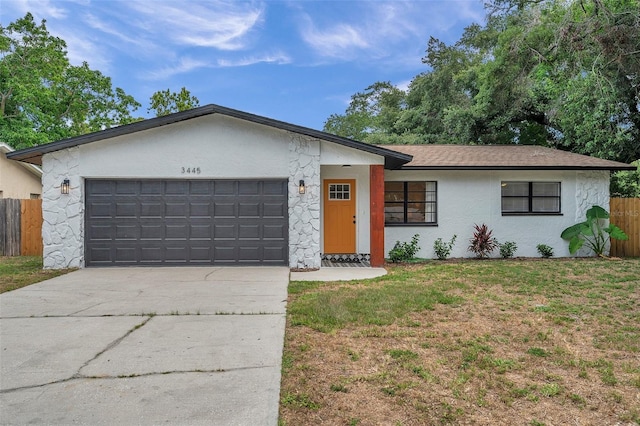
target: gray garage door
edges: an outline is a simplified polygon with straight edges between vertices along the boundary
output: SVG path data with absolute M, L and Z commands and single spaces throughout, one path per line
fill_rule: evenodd
M 85 185 L 86 202 L 85 225 L 85 262 L 87 266 L 165 265 L 287 265 L 288 243 L 287 180 L 86 180 Z

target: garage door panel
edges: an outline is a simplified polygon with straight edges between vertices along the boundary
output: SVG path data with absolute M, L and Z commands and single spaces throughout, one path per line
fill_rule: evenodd
M 237 215 L 237 203 L 229 202 L 214 202 L 214 218 L 235 218 Z
M 108 241 L 113 238 L 112 231 L 112 226 L 108 224 L 102 225 L 92 225 L 87 228 L 87 239 L 90 241 Z
M 263 240 L 278 240 L 282 241 L 286 240 L 287 236 L 287 229 L 282 225 L 273 224 L 275 225 L 263 225 Z
M 237 210 L 239 218 L 260 218 L 260 203 L 256 202 L 251 203 L 247 202 L 239 202 Z
M 146 199 L 140 202 L 140 217 L 145 218 L 154 218 L 159 219 L 163 217 L 164 213 L 164 205 L 161 200 L 146 200 Z
M 162 181 L 151 181 L 148 180 L 144 181 L 139 181 L 139 191 L 140 195 L 161 195 L 163 192 L 163 185 Z
M 115 225 L 115 240 L 136 240 L 140 239 L 140 228 L 132 224 L 130 225 Z
M 212 215 L 211 214 L 210 209 L 211 205 L 207 202 L 191 202 L 189 207 L 190 215 L 191 219 L 197 218 L 201 218 L 210 219 Z
M 186 223 L 182 225 L 166 225 L 166 240 L 183 240 L 185 241 L 189 239 L 189 229 Z
M 226 196 L 224 195 L 235 196 L 236 194 L 236 181 L 215 181 L 214 184 L 213 195 L 216 196 Z
M 176 202 L 172 201 L 165 204 L 165 218 L 182 218 L 186 219 L 189 215 L 189 207 L 186 201 Z
M 263 217 L 280 218 L 285 218 L 285 213 L 287 209 L 285 204 L 281 202 L 282 203 L 263 203 Z
M 155 225 L 140 225 L 140 240 L 160 240 L 164 239 L 165 235 L 165 226 L 162 224 Z
M 138 216 L 137 203 L 133 202 L 118 202 L 115 206 L 115 218 L 134 218 Z
M 263 257 L 264 261 L 268 261 L 274 263 L 279 262 L 282 257 L 286 255 L 285 248 L 281 246 L 265 246 L 263 249 Z
M 86 265 L 170 265 L 211 264 L 215 265 L 262 264 L 286 265 L 288 255 L 287 180 L 276 181 L 190 180 L 173 181 L 153 180 L 130 181 L 118 180 L 87 180 L 85 184 L 86 192 Z
M 113 215 L 111 210 L 112 204 L 108 202 L 103 202 L 97 201 L 89 205 L 88 212 L 91 217 L 97 218 L 101 217 L 105 218 L 109 218 Z
M 115 190 L 115 195 L 135 195 L 137 192 L 137 185 L 135 181 L 116 181 Z
M 245 182 L 241 180 L 238 184 L 238 188 L 237 195 L 241 197 L 248 195 L 254 196 L 256 195 L 260 195 L 260 182 L 253 181 L 249 181 Z
M 120 246 L 115 248 L 115 262 L 120 264 L 125 263 L 135 264 L 137 260 L 136 249 L 135 247 L 130 247 Z
M 261 234 L 260 230 L 261 226 L 257 224 L 247 224 L 239 226 L 239 231 L 238 240 L 261 240 Z

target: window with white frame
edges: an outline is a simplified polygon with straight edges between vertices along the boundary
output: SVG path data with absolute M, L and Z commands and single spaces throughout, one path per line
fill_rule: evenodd
M 516 181 L 503 181 L 501 184 L 501 207 L 503 215 L 534 214 L 561 214 L 561 182 L 538 182 Z
M 433 181 L 387 181 L 385 184 L 385 224 L 390 225 L 400 225 L 404 224 L 417 225 L 437 225 L 437 182 Z

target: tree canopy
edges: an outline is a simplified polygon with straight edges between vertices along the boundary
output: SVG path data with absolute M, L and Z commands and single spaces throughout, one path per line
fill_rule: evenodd
M 640 158 L 640 2 L 635 0 L 494 0 L 486 3 L 487 19 L 484 25 L 474 24 L 466 28 L 461 38 L 451 46 L 433 38 L 429 40 L 423 61 L 430 69 L 414 77 L 407 91 L 403 91 L 386 82 L 374 83 L 363 92 L 353 95 L 345 114 L 333 114 L 326 122 L 325 129 L 343 136 L 376 143 L 539 144 L 613 160 L 631 162 Z
M 164 116 L 173 113 L 187 110 L 195 108 L 199 106 L 199 102 L 198 98 L 194 96 L 183 86 L 179 92 L 173 92 L 168 89 L 161 91 L 157 91 L 150 97 L 151 104 L 147 112 L 155 111 L 156 116 Z
M 136 121 L 132 114 L 140 105 L 135 99 L 120 88 L 114 88 L 110 78 L 98 71 L 92 70 L 86 62 L 78 66 L 71 65 L 67 57 L 66 42 L 49 34 L 44 20 L 38 25 L 31 14 L 27 13 L 25 17 L 17 20 L 5 27 L 0 26 L 0 139 L 16 148 L 23 148 L 83 134 Z
M 86 61 L 79 66 L 70 65 L 65 41 L 48 33 L 45 19 L 38 25 L 31 14 L 28 14 L 5 27 L 0 26 L 0 141 L 5 142 L 17 149 L 38 145 L 130 123 L 143 119 L 132 114 L 142 105 L 119 87 L 114 88 L 111 79 L 100 72 L 90 68 Z M 158 91 L 151 96 L 148 111 L 160 116 L 193 108 L 199 106 L 199 100 L 183 87 L 180 92 Z

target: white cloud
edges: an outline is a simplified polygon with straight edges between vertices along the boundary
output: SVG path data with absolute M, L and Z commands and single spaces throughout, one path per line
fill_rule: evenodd
M 218 67 L 224 68 L 225 67 L 232 67 L 247 66 L 254 65 L 260 63 L 269 63 L 281 65 L 291 63 L 291 58 L 281 52 L 276 54 L 263 56 L 255 56 L 245 57 L 237 60 L 219 59 L 217 62 Z
M 322 56 L 341 58 L 347 57 L 355 51 L 368 48 L 369 44 L 361 34 L 361 30 L 347 24 L 338 24 L 323 30 L 319 30 L 308 15 L 305 18 L 306 23 L 302 32 L 302 38 L 307 43 Z
M 368 61 L 372 59 L 407 62 L 406 56 L 414 57 L 416 49 L 424 50 L 430 35 L 442 36 L 452 29 L 471 19 L 481 22 L 483 18 L 481 2 L 470 0 L 436 0 L 432 1 L 387 1 L 353 2 L 350 15 L 333 14 L 323 16 L 315 12 L 313 20 L 308 13 L 302 12 L 300 32 L 302 38 L 320 57 L 353 61 Z M 295 5 L 299 11 L 304 9 L 304 3 Z M 416 40 L 424 40 L 423 45 L 417 45 Z
M 156 71 L 151 71 L 144 76 L 144 79 L 151 80 L 162 80 L 170 78 L 176 75 L 190 72 L 196 70 L 196 69 L 212 67 L 210 62 L 187 57 L 183 57 L 174 66 L 168 66 Z
M 59 19 L 66 18 L 67 12 L 65 9 L 52 4 L 53 2 L 49 0 L 14 0 L 10 1 L 2 1 L 2 8 L 10 6 L 23 15 L 30 11 L 37 21 L 50 18 Z
M 211 47 L 223 50 L 238 50 L 246 47 L 246 37 L 253 28 L 263 19 L 263 7 L 246 2 L 235 2 L 219 1 L 174 3 L 160 2 L 139 2 L 133 1 L 126 4 L 138 14 L 138 19 L 133 19 L 131 23 L 146 32 L 157 33 L 179 45 L 202 47 Z

